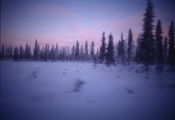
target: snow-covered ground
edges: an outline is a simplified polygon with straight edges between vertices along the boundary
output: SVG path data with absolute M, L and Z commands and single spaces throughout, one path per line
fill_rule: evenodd
M 23 62 L 1 61 L 1 120 L 175 120 L 175 75 L 172 73 L 163 73 L 163 75 L 156 75 L 153 68 L 149 74 L 149 78 L 145 78 L 145 73 L 138 73 L 140 68 L 132 66 L 128 67 L 120 65 L 112 66 L 109 68 L 104 65 L 98 65 L 95 67 L 93 63 L 71 62 Z

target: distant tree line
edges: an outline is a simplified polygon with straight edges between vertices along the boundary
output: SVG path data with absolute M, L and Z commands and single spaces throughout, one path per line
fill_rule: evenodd
M 7 60 L 24 61 L 62 61 L 89 61 L 93 62 L 94 60 L 98 61 L 100 53 L 99 53 L 98 48 L 96 54 L 95 52 L 95 43 L 92 41 L 90 48 L 90 53 L 89 51 L 88 44 L 87 40 L 85 43 L 85 47 L 83 49 L 83 45 L 79 46 L 79 42 L 77 39 L 76 44 L 77 45 L 73 45 L 71 49 L 70 48 L 69 46 L 59 47 L 57 43 L 55 48 L 53 44 L 50 50 L 49 47 L 49 45 L 47 43 L 44 48 L 43 46 L 40 50 L 39 44 L 37 38 L 35 41 L 33 52 L 31 51 L 30 47 L 27 43 L 24 49 L 21 44 L 19 48 L 17 47 L 15 47 L 13 51 L 11 44 L 8 49 L 8 47 L 5 48 L 3 44 L 2 47 L 2 51 L 0 55 L 2 61 L 3 60 Z
M 22 61 L 26 60 L 33 61 L 31 60 L 38 61 L 74 61 L 91 62 L 105 64 L 108 66 L 112 64 L 114 65 L 117 64 L 129 65 L 135 63 L 144 65 L 146 71 L 149 71 L 149 65 L 156 65 L 156 71 L 160 74 L 163 70 L 163 65 L 169 65 L 172 70 L 175 70 L 174 65 L 175 67 L 175 42 L 174 21 L 171 22 L 168 33 L 168 37 L 163 38 L 162 33 L 163 33 L 161 20 L 158 20 L 155 30 L 155 36 L 153 33 L 154 27 L 153 23 L 154 13 L 154 8 L 151 0 L 148 0 L 146 11 L 144 15 L 143 24 L 143 33 L 140 34 L 135 44 L 133 37 L 132 29 L 129 29 L 127 40 L 123 38 L 123 32 L 120 39 L 116 45 L 114 45 L 113 38 L 112 34 L 109 35 L 108 40 L 108 44 L 106 44 L 105 32 L 102 33 L 102 36 L 100 49 L 97 49 L 95 53 L 95 44 L 92 40 L 89 50 L 88 45 L 88 41 L 86 41 L 84 46 L 84 48 L 82 44 L 80 47 L 78 40 L 76 41 L 76 45 L 74 45 L 70 48 L 69 46 L 60 47 L 56 43 L 55 49 L 53 44 L 50 50 L 48 44 L 40 49 L 37 39 L 35 41 L 34 50 L 31 52 L 30 45 L 26 44 L 25 49 L 24 49 L 21 44 L 20 48 L 16 47 L 14 49 L 14 53 L 11 44 L 9 47 L 5 47 L 2 44 L 2 49 L 0 55 L 1 60 L 8 60 L 13 59 L 16 61 Z

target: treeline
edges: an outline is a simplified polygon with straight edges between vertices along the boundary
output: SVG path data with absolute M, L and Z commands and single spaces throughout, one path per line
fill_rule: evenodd
M 99 56 L 100 54 L 98 48 L 96 52 L 95 51 L 95 45 L 93 41 L 92 42 L 89 51 L 88 45 L 88 41 L 85 42 L 85 46 L 83 49 L 83 45 L 79 46 L 79 44 L 78 39 L 75 46 L 74 44 L 70 50 L 70 48 L 69 46 L 59 47 L 57 43 L 55 47 L 54 46 L 53 44 L 51 48 L 50 49 L 48 44 L 44 45 L 46 46 L 40 49 L 37 39 L 35 41 L 35 45 L 32 53 L 32 50 L 31 52 L 30 45 L 26 44 L 25 48 L 22 47 L 22 45 L 18 48 L 19 47 L 15 47 L 13 51 L 11 44 L 10 46 L 5 48 L 4 45 L 2 45 L 1 60 L 6 60 L 25 61 L 47 61 L 86 61 L 97 61 L 99 60 Z
M 133 36 L 131 28 L 128 33 L 128 38 L 126 39 L 123 38 L 123 32 L 120 39 L 116 45 L 114 45 L 113 38 L 112 34 L 109 35 L 108 40 L 108 45 L 106 42 L 105 32 L 103 32 L 102 36 L 100 49 L 94 50 L 95 43 L 92 41 L 90 45 L 90 50 L 88 46 L 88 41 L 86 41 L 84 46 L 82 45 L 80 46 L 77 39 L 76 45 L 74 45 L 70 48 L 69 46 L 59 47 L 57 43 L 55 47 L 52 45 L 51 49 L 47 43 L 45 46 L 40 49 L 37 39 L 35 42 L 34 50 L 32 51 L 27 43 L 24 50 L 21 44 L 20 48 L 16 47 L 13 53 L 12 46 L 6 48 L 2 44 L 1 59 L 4 60 L 13 59 L 16 61 L 32 60 L 37 61 L 80 61 L 85 62 L 90 61 L 90 62 L 106 64 L 108 66 L 112 64 L 120 64 L 127 65 L 135 63 L 142 64 L 145 66 L 145 70 L 149 72 L 149 65 L 156 65 L 157 72 L 162 73 L 164 65 L 169 65 L 174 71 L 175 61 L 175 42 L 174 21 L 171 22 L 168 33 L 168 37 L 163 38 L 162 33 L 163 35 L 162 25 L 161 20 L 158 20 L 156 25 L 152 25 L 154 21 L 154 8 L 152 2 L 148 0 L 146 11 L 144 15 L 143 24 L 143 32 L 139 36 L 136 44 L 133 40 Z M 154 31 L 154 26 L 156 26 L 155 29 Z M 152 32 L 155 31 L 155 34 Z

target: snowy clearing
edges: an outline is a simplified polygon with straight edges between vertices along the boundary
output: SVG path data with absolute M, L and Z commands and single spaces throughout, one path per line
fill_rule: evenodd
M 95 66 L 91 63 L 71 62 L 25 62 L 1 61 L 1 120 L 175 120 L 175 74 L 166 72 L 161 75 L 156 75 L 153 68 L 149 74 L 149 78 L 145 78 L 145 73 L 140 73 L 138 66 L 132 66 L 128 67 L 120 65 L 112 66 L 110 68 L 103 65 L 99 65 Z

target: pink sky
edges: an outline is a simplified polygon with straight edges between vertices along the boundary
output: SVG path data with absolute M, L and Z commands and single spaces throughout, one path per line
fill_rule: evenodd
M 85 44 L 86 39 L 89 45 L 93 40 L 95 43 L 95 47 L 98 48 L 101 44 L 102 32 L 105 31 L 106 43 L 108 43 L 108 37 L 111 32 L 115 40 L 114 41 L 115 46 L 123 32 L 125 40 L 128 36 L 128 31 L 131 27 L 133 34 L 134 40 L 136 40 L 138 36 L 142 31 L 142 27 L 143 21 L 142 21 L 146 6 L 146 2 L 140 2 L 137 0 L 139 7 L 132 3 L 128 4 L 124 4 L 123 1 L 114 1 L 108 5 L 106 0 L 97 7 L 92 3 L 88 3 L 84 4 L 79 1 L 79 4 L 75 5 L 74 0 L 70 0 L 70 2 L 66 2 L 54 3 L 54 0 L 50 2 L 43 0 L 43 2 L 39 1 L 35 2 L 30 2 L 26 4 L 20 1 L 20 3 L 11 1 L 8 3 L 3 0 L 2 5 L 2 16 L 1 39 L 1 44 L 4 44 L 6 46 L 12 45 L 14 47 L 19 47 L 21 44 L 24 48 L 27 42 L 33 50 L 34 43 L 37 38 L 40 48 L 45 46 L 46 43 L 50 45 L 56 45 L 57 42 L 60 47 L 67 45 L 71 47 L 75 44 L 78 39 L 80 46 Z M 162 20 L 163 34 L 164 38 L 167 35 L 170 23 L 174 18 L 170 17 L 175 13 L 166 8 L 167 9 L 160 9 L 162 4 L 159 5 L 156 0 L 152 0 L 155 7 L 155 20 L 154 25 L 156 25 L 158 18 Z M 123 4 L 126 7 L 122 7 Z M 9 6 L 9 12 L 7 10 Z

